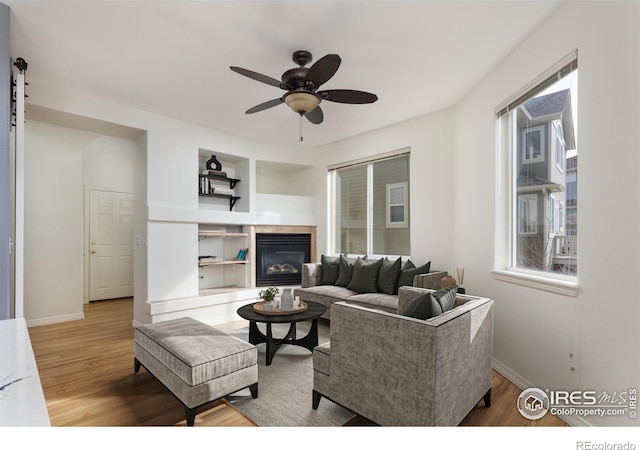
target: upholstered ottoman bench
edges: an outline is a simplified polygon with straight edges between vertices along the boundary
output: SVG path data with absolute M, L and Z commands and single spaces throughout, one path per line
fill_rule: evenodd
M 257 350 L 255 346 L 215 328 L 191 318 L 181 318 L 162 322 L 138 326 L 134 331 L 134 368 L 137 373 L 142 365 L 172 392 L 175 397 L 185 406 L 187 426 L 194 426 L 197 408 L 240 390 L 249 387 L 253 398 L 258 398 L 258 379 Z

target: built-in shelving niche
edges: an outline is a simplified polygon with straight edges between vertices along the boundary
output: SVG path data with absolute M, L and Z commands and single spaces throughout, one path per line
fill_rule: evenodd
M 199 289 L 201 294 L 212 293 L 222 293 L 239 289 L 247 289 L 250 285 L 251 261 L 252 256 L 249 227 L 234 225 L 210 225 L 200 224 L 198 232 L 198 254 Z
M 250 212 L 250 185 L 249 181 L 250 175 L 250 159 L 211 150 L 199 149 L 198 172 L 194 176 L 194 183 L 198 183 L 199 200 L 198 204 L 200 209 L 223 211 Z M 214 155 L 220 163 L 224 175 L 207 175 L 205 180 L 202 175 L 207 168 L 207 161 Z M 225 193 L 212 193 L 210 189 L 203 189 L 203 183 L 209 183 L 209 188 L 221 188 L 225 189 Z M 228 188 L 232 192 L 226 192 Z

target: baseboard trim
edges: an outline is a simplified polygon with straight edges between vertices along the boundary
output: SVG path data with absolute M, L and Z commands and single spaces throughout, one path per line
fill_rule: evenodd
M 83 320 L 85 318 L 84 313 L 73 314 L 39 319 L 27 320 L 27 326 L 30 327 L 60 323 L 71 321 L 79 320 Z
M 499 373 L 520 389 L 524 390 L 530 387 L 538 387 L 516 372 L 503 363 L 493 358 L 493 369 Z M 560 418 L 570 426 L 583 427 L 591 427 L 595 426 L 580 416 L 575 416 L 557 415 Z

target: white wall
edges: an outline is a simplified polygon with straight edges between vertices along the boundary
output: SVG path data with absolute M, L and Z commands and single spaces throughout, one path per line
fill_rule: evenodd
M 640 139 L 638 120 L 640 116 L 640 4 L 636 2 L 567 2 L 531 35 L 458 105 L 456 113 L 455 176 L 455 260 L 466 268 L 465 281 L 468 291 L 492 297 L 496 300 L 495 315 L 494 356 L 503 370 L 523 388 L 531 386 L 552 389 L 576 389 L 617 392 L 640 387 L 640 359 L 638 355 L 640 300 L 628 283 L 640 274 L 640 243 L 637 232 L 640 227 L 639 179 Z M 503 236 L 494 237 L 496 211 L 495 186 L 496 172 L 494 107 L 577 47 L 579 54 L 578 109 L 579 168 L 578 172 L 579 294 L 573 298 L 494 280 L 490 272 L 494 267 L 494 248 Z M 588 417 L 587 422 L 594 425 L 638 425 L 628 418 L 604 418 Z
M 88 267 L 84 258 L 85 213 L 84 188 L 88 186 L 124 192 L 135 192 L 134 186 L 136 159 L 141 151 L 133 141 L 126 140 L 28 120 L 26 126 L 25 160 L 25 316 L 30 325 L 49 323 L 83 317 L 84 279 Z
M 73 132 L 67 129 L 35 122 L 27 121 L 25 132 L 25 190 L 24 313 L 29 324 L 40 324 L 83 317 L 83 209 L 82 170 L 82 149 L 91 139 L 90 135 Z

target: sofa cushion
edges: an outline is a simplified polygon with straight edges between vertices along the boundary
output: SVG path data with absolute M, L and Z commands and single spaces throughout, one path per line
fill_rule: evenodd
M 380 268 L 378 276 L 378 292 L 380 292 L 392 295 L 396 293 L 397 284 L 401 269 L 401 258 L 397 258 L 393 263 L 386 257 L 385 257 Z
M 421 274 L 429 273 L 431 261 L 421 266 L 417 267 L 413 264 L 411 260 L 407 260 L 407 261 L 403 266 L 400 273 L 395 293 L 397 293 L 397 289 L 401 286 L 412 286 L 414 277 Z
M 341 254 L 339 258 L 339 274 L 337 279 L 335 283 L 336 286 L 347 287 L 350 282 L 351 282 L 355 260 L 350 259 L 345 255 Z M 366 255 L 364 258 L 366 259 Z
M 339 263 L 340 259 L 339 256 L 331 256 L 321 255 L 321 273 L 320 280 L 319 284 L 324 285 L 334 285 L 338 277 L 339 269 Z
M 426 320 L 453 309 L 455 303 L 457 290 L 457 286 L 454 286 L 422 294 L 411 300 L 406 306 L 401 315 Z
M 456 295 L 458 290 L 458 286 L 449 287 L 437 290 L 431 293 L 431 296 L 435 298 L 442 310 L 442 312 L 447 312 L 453 308 L 456 300 Z
M 418 319 L 426 320 L 436 316 L 442 314 L 442 308 L 435 298 L 429 293 L 425 293 L 416 297 L 409 302 L 402 313 L 402 315 Z
M 378 274 L 383 261 L 379 260 L 369 262 L 362 258 L 358 257 L 353 267 L 352 279 L 346 288 L 353 290 L 359 293 L 374 293 L 378 291 Z
M 371 308 L 382 310 L 393 313 L 397 313 L 398 305 L 398 296 L 381 293 L 366 293 L 364 294 L 356 294 L 346 299 L 347 302 Z

